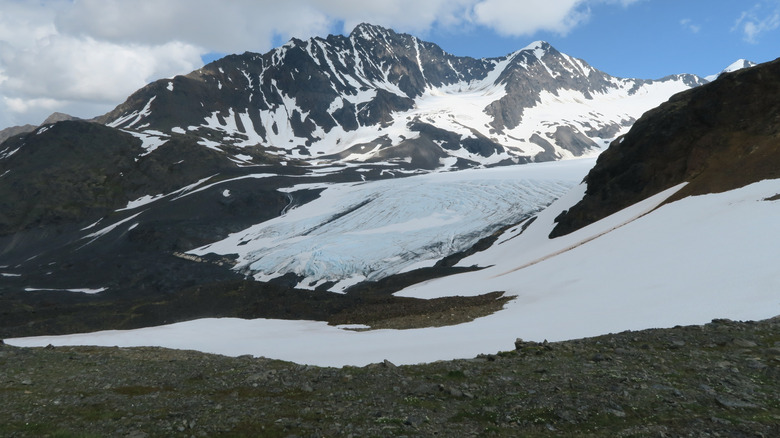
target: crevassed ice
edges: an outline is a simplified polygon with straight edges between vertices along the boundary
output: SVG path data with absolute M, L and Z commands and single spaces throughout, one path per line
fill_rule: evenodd
M 293 273 L 305 278 L 298 287 L 313 287 L 323 281 L 338 281 L 359 277 L 375 280 L 398 272 L 427 260 L 431 264 L 442 257 L 468 248 L 485 235 L 504 225 L 513 224 L 549 204 L 577 183 L 581 175 L 573 178 L 555 171 L 534 173 L 534 169 L 553 169 L 553 166 L 527 165 L 513 168 L 434 174 L 359 184 L 336 184 L 328 186 L 318 199 L 288 212 L 283 216 L 254 226 L 220 241 L 190 252 L 201 255 L 210 253 L 239 255 L 237 268 L 261 281 L 288 273 Z

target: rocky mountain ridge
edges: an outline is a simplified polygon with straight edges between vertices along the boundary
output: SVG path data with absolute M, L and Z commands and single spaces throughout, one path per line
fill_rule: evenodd
M 231 145 L 240 147 L 259 146 L 266 152 L 285 157 L 361 162 L 409 160 L 416 166 L 430 169 L 453 165 L 452 158 L 461 166 L 489 165 L 554 160 L 595 151 L 630 126 L 634 119 L 673 93 L 708 82 L 694 75 L 677 75 L 657 80 L 621 79 L 605 74 L 541 41 L 503 57 L 492 59 L 476 59 L 450 55 L 434 44 L 377 26 L 361 23 L 350 35 L 292 41 L 265 54 L 247 53 L 225 57 L 187 75 L 157 81 L 131 95 L 126 102 L 97 120 L 110 126 L 139 133 L 163 142 L 173 134 L 196 135 L 204 146 Z

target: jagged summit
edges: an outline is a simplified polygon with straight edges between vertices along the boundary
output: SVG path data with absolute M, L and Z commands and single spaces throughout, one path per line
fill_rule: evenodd
M 349 37 L 361 37 L 365 39 L 370 39 L 383 36 L 389 36 L 396 35 L 395 31 L 389 28 L 365 22 L 362 22 L 355 26 L 351 32 L 350 31 Z
M 751 61 L 744 59 L 739 59 L 731 64 L 727 67 L 717 74 L 707 76 L 706 79 L 711 82 L 718 78 L 721 74 L 733 72 L 741 69 L 748 68 L 758 65 Z
M 745 68 L 753 67 L 758 64 L 751 61 L 744 59 L 739 59 L 724 69 L 721 73 L 727 73 L 739 70 Z
M 542 57 L 538 55 L 540 55 L 554 48 L 548 41 L 538 40 L 529 44 L 525 47 L 518 51 L 534 51 L 537 56 Z

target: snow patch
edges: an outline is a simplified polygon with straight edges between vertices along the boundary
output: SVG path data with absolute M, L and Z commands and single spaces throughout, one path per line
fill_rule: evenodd
M 126 207 L 116 210 L 117 212 L 127 210 L 134 209 L 139 207 L 150 203 L 162 198 L 167 195 L 161 194 L 157 194 L 155 195 L 145 195 L 135 200 L 129 201 L 126 206 Z M 86 229 L 92 227 L 94 224 L 86 228 L 85 228 Z
M 125 125 L 125 128 L 129 128 L 136 124 L 143 118 L 151 114 L 151 103 L 155 100 L 157 96 L 153 96 L 145 105 L 143 109 L 140 112 L 136 111 L 121 117 L 107 124 L 107 126 L 112 127 L 116 127 L 125 124 L 128 120 L 133 119 L 132 122 Z
M 211 177 L 203 179 L 196 183 L 187 187 L 186 190 L 182 189 L 173 193 L 181 193 L 174 200 L 194 194 L 208 189 L 215 186 L 233 181 L 245 179 L 257 179 L 278 176 L 274 174 L 252 174 L 248 175 L 244 175 L 239 177 L 228 179 L 218 181 L 201 187 L 195 188 L 203 182 L 211 178 Z
M 103 292 L 109 289 L 105 287 L 95 289 L 87 288 L 65 289 L 38 288 L 33 288 L 29 287 L 24 289 L 27 291 L 59 291 L 80 293 L 89 294 L 95 294 Z
M 142 132 L 133 131 L 122 129 L 122 131 L 132 135 L 142 141 L 142 147 L 145 151 L 140 155 L 143 156 L 148 155 L 168 141 L 170 137 L 158 131 L 150 130 Z
M 119 221 L 113 224 L 93 233 L 86 235 L 81 239 L 93 238 L 86 244 L 92 243 L 96 239 L 112 231 L 121 225 L 133 219 L 142 213 L 143 211 Z

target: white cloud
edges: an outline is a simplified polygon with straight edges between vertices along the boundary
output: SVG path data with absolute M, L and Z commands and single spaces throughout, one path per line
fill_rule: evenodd
M 761 35 L 775 30 L 780 28 L 780 0 L 766 0 L 754 5 L 751 9 L 744 11 L 736 21 L 732 31 L 737 30 L 743 33 L 743 39 L 748 42 L 754 44 L 758 43 L 758 39 Z
M 347 32 L 360 22 L 369 22 L 424 36 L 433 28 L 458 29 L 462 26 L 483 26 L 504 35 L 518 36 L 543 31 L 565 34 L 589 18 L 591 5 L 599 3 L 626 6 L 639 0 L 387 0 L 380 1 L 350 0 L 165 0 L 41 0 L 34 2 L 0 0 L 0 128 L 11 124 L 38 123 L 54 109 L 82 117 L 92 117 L 107 111 L 143 85 L 156 79 L 186 73 L 200 66 L 200 56 L 209 52 L 240 53 L 245 51 L 266 52 L 276 41 L 296 37 L 305 38 L 337 31 Z
M 532 35 L 540 31 L 548 31 L 562 35 L 566 35 L 572 29 L 588 20 L 591 13 L 590 6 L 597 4 L 618 4 L 624 7 L 643 0 L 495 0 L 480 0 L 473 6 L 473 19 L 479 24 L 492 28 L 500 34 L 510 36 Z
M 13 55 L 13 62 L 6 64 L 4 72 L 9 77 L 3 84 L 8 94 L 38 98 L 45 97 L 66 100 L 80 99 L 98 102 L 114 101 L 127 97 L 127 88 L 139 89 L 150 80 L 176 72 L 188 71 L 198 67 L 201 49 L 183 43 L 173 42 L 157 46 L 120 45 L 115 43 L 95 40 L 89 37 L 79 38 L 68 36 L 52 35 L 30 49 L 16 51 Z
M 316 8 L 313 1 L 289 0 L 284 2 L 263 0 L 259 1 L 245 0 L 217 1 L 211 0 L 82 0 L 56 17 L 57 28 L 68 34 L 89 36 L 101 40 L 124 44 L 158 45 L 173 41 L 185 41 L 193 45 L 220 52 L 242 52 L 248 50 L 258 51 L 270 49 L 274 35 L 307 37 L 313 34 L 327 33 L 330 23 L 328 17 Z
M 587 3 L 582 0 L 560 0 L 556 1 L 542 0 L 483 0 L 474 6 L 474 18 L 479 23 L 495 29 L 499 34 L 515 36 L 532 34 L 541 30 L 552 31 L 561 34 L 566 34 L 575 26 L 586 20 L 589 15 L 588 9 L 583 7 Z
M 403 0 L 366 2 L 365 0 L 312 0 L 311 2 L 331 18 L 344 23 L 342 31 L 348 32 L 358 24 L 364 22 L 387 26 L 399 31 L 423 34 L 430 30 L 431 26 L 451 27 L 459 25 L 465 21 L 469 11 L 475 0 Z
M 81 117 L 91 117 L 105 112 L 122 101 L 135 90 L 156 79 L 193 70 L 201 64 L 200 55 L 204 50 L 190 43 L 179 42 L 174 40 L 152 44 L 97 39 L 83 32 L 70 34 L 61 32 L 55 24 L 59 15 L 67 12 L 73 3 L 67 1 L 32 2 L 0 1 L 0 128 L 11 125 L 42 122 L 47 115 L 54 111 L 66 112 Z

